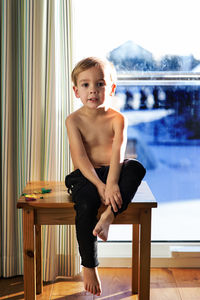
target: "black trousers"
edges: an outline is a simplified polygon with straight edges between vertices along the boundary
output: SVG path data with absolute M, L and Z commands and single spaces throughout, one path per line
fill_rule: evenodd
M 98 210 L 101 204 L 100 196 L 95 185 L 91 183 L 88 179 L 84 177 L 79 169 L 78 169 L 66 176 L 65 183 L 70 194 L 72 194 L 72 199 L 75 204 L 76 216 L 76 232 L 79 250 L 83 266 L 90 268 L 98 266 L 97 249 L 97 238 L 92 233 L 97 223 L 97 218 Z M 137 189 L 146 173 L 145 169 L 139 161 L 132 159 L 126 159 L 123 163 L 118 184 L 120 189 L 123 203 L 121 208 L 114 215 L 123 212 L 127 207 L 136 193 Z M 109 166 L 104 166 L 95 169 L 100 179 L 105 183 L 108 175 Z

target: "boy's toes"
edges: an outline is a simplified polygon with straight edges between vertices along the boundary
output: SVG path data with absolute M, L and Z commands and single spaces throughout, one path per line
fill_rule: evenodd
M 93 233 L 93 235 L 96 236 L 99 234 L 97 232 L 94 228 Z
M 103 231 L 101 231 L 100 233 L 99 231 L 98 237 L 104 241 L 106 241 L 107 240 L 105 235 Z
M 102 289 L 98 288 L 96 294 L 98 296 L 102 295 L 101 294 L 101 290 Z
M 101 228 L 98 226 L 96 226 L 93 231 L 93 235 L 95 236 L 99 236 L 99 235 L 101 232 Z

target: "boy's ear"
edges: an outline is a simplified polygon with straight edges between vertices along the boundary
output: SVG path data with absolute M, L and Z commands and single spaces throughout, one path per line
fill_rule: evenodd
M 111 96 L 113 96 L 115 92 L 116 88 L 116 85 L 113 83 L 111 87 L 110 97 Z
M 80 97 L 78 92 L 78 88 L 75 86 L 73 86 L 73 89 L 76 97 L 79 98 Z

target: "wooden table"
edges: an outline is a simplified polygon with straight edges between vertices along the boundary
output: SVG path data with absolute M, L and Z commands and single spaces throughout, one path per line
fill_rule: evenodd
M 64 224 L 71 225 L 75 224 L 75 216 L 74 205 L 63 182 L 53 182 L 42 181 L 38 182 L 29 182 L 22 193 L 32 193 L 42 188 L 52 189 L 52 193 L 39 195 L 37 201 L 26 201 L 24 196 L 21 196 L 17 203 L 17 208 L 23 208 L 23 240 L 24 262 L 24 299 L 29 300 L 36 299 L 36 294 L 42 293 L 43 286 L 42 267 L 42 252 L 41 229 L 41 225 L 59 225 Z M 158 206 L 155 199 L 147 183 L 143 181 L 140 186 L 133 200 L 126 211 L 116 217 L 113 224 L 133 224 L 132 255 L 132 294 L 138 294 L 140 300 L 149 300 L 150 288 L 150 259 L 151 225 L 151 209 Z M 100 211 L 106 208 L 102 205 Z M 39 198 L 43 195 L 43 199 Z

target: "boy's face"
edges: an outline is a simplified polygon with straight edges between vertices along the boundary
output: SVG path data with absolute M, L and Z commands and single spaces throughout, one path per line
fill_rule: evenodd
M 91 68 L 86 70 L 82 72 L 78 75 L 77 82 L 77 86 L 73 87 L 76 97 L 81 99 L 83 105 L 89 108 L 97 108 L 103 105 L 105 101 L 105 99 L 113 94 L 115 90 L 115 86 L 111 81 L 108 74 L 108 76 L 106 76 L 104 71 L 99 67 L 93 67 Z

